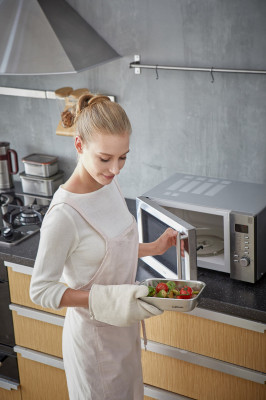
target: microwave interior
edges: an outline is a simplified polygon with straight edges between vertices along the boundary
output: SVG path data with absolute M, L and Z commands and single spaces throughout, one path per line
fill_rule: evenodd
M 163 208 L 189 224 L 195 227 L 196 231 L 197 255 L 197 266 L 200 267 L 230 273 L 230 264 L 225 262 L 225 260 L 230 260 L 229 218 L 228 213 L 212 214 L 204 212 L 159 205 Z M 148 242 L 156 240 L 166 229 L 168 225 L 152 215 L 146 210 L 142 210 L 142 234 L 143 242 Z M 174 273 L 177 268 L 177 264 L 176 249 L 173 247 L 162 255 L 153 257 Z

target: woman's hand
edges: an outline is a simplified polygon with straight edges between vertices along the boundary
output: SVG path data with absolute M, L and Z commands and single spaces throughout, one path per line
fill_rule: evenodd
M 167 228 L 163 234 L 154 242 L 155 246 L 155 251 L 157 252 L 153 255 L 160 255 L 164 253 L 171 247 L 176 245 L 177 232 L 173 229 L 171 228 Z
M 139 252 L 138 256 L 141 257 L 149 256 L 160 255 L 164 253 L 171 247 L 176 245 L 176 241 L 177 233 L 174 229 L 168 227 L 165 231 L 156 241 L 148 243 L 140 243 L 139 246 Z

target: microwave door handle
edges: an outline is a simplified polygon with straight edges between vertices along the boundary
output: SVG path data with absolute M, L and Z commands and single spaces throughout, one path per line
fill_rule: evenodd
M 180 232 L 177 232 L 176 243 L 177 262 L 177 271 L 178 279 L 183 279 L 182 263 L 181 250 L 181 236 Z
M 189 237 L 188 236 L 181 233 L 182 232 L 177 232 L 176 244 L 177 262 L 177 271 L 178 279 L 183 280 L 190 280 L 190 273 L 187 269 L 186 261 L 184 257 L 182 257 L 181 252 L 181 240 L 187 239 Z M 189 265 L 188 268 L 189 270 Z

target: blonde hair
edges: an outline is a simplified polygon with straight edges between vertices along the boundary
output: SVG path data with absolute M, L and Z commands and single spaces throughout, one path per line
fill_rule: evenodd
M 77 131 L 77 135 L 86 143 L 90 141 L 94 134 L 110 134 L 119 135 L 127 133 L 130 134 L 132 130 L 130 122 L 124 109 L 117 103 L 111 101 L 107 96 L 88 93 L 80 97 L 76 109 L 75 123 Z

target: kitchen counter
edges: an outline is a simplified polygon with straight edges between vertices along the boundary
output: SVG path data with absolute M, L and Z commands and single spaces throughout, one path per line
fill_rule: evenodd
M 254 284 L 242 282 L 230 279 L 228 274 L 213 271 L 200 268 L 198 270 L 198 280 L 202 281 L 206 283 L 206 287 L 203 292 L 198 307 L 204 309 L 213 311 L 258 322 L 266 323 L 266 273 L 260 280 Z M 7 261 L 31 267 L 34 267 L 34 261 L 36 257 L 39 240 L 39 233 L 36 234 L 15 246 L 9 247 L 0 245 L 0 269 L 3 265 L 3 261 Z M 137 280 L 141 281 L 149 278 L 158 277 L 160 276 L 140 259 L 137 274 Z M 130 211 L 135 215 L 134 201 L 129 199 L 128 203 Z

